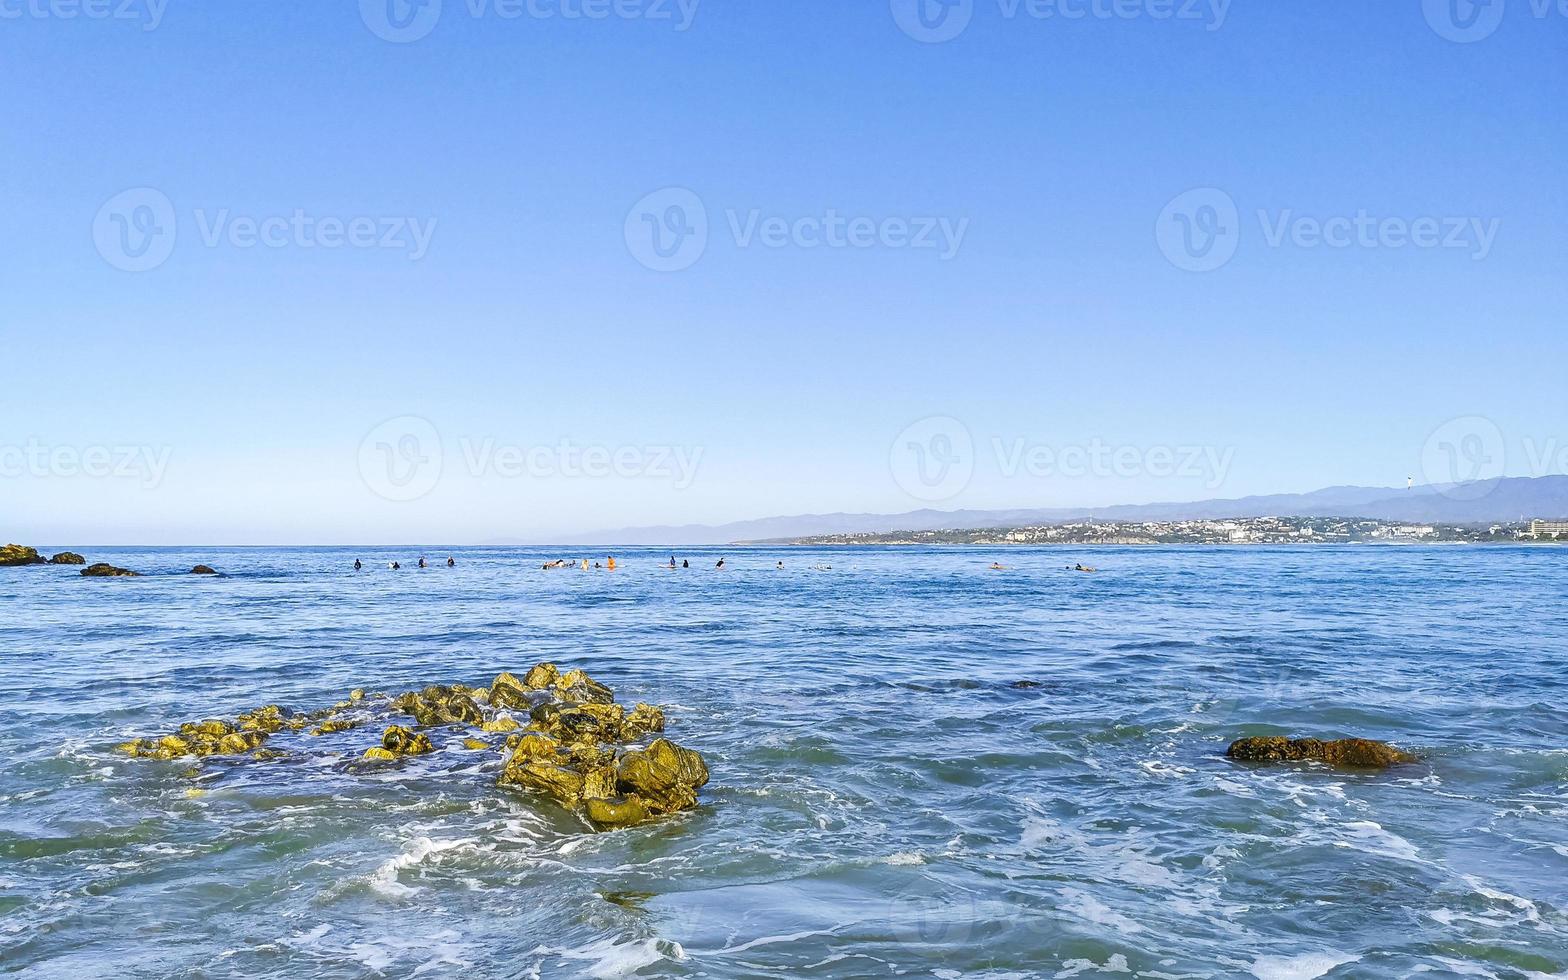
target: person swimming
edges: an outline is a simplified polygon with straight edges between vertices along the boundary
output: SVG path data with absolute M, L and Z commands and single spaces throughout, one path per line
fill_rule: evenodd
M 585 558 L 580 561 L 580 570 L 590 570 L 590 564 L 588 559 Z
M 677 566 L 675 557 L 672 555 L 669 560 L 668 565 L 669 569 L 675 569 Z
M 393 570 L 400 570 L 401 566 L 399 562 L 394 561 L 389 564 L 389 568 Z
M 612 556 L 607 556 L 607 570 L 616 570 L 616 559 Z
M 419 568 L 424 569 L 428 567 L 425 557 L 421 556 L 418 560 L 417 564 Z
M 690 565 L 688 560 L 683 559 L 681 565 L 682 569 L 689 569 Z
M 998 562 L 994 562 L 989 566 L 991 570 L 1006 570 L 1006 567 Z
M 362 570 L 362 563 L 360 560 L 356 559 L 354 563 L 354 570 L 358 571 Z
M 784 570 L 784 564 L 781 560 L 778 561 L 776 566 L 777 570 Z
M 454 558 L 450 557 L 446 560 L 446 565 L 450 568 L 455 567 L 455 562 Z
M 716 569 L 723 569 L 725 565 L 725 559 L 721 558 L 716 564 Z

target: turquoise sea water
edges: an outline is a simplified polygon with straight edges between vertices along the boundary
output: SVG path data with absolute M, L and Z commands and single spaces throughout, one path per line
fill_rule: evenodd
M 732 549 L 727 572 L 712 569 L 718 550 L 687 550 L 691 571 L 662 570 L 668 551 L 622 551 L 618 572 L 540 571 L 553 549 L 459 549 L 457 568 L 412 569 L 416 549 L 74 549 L 152 574 L 140 579 L 84 580 L 71 568 L 0 569 L 0 970 L 35 977 L 800 977 L 961 976 L 1552 977 L 1568 969 L 1568 548 Z M 332 704 L 353 687 L 392 691 L 489 678 L 545 659 L 586 669 L 620 696 L 666 705 L 672 737 L 704 753 L 714 774 L 698 811 L 624 831 L 596 835 L 564 810 L 494 783 L 500 755 L 462 751 L 458 732 L 433 732 L 438 752 L 368 775 L 343 764 L 376 739 L 364 730 L 323 738 L 308 756 L 190 766 L 116 756 L 114 743 L 272 702 L 303 709 Z M 1382 737 L 1421 754 L 1422 763 L 1384 774 L 1238 765 L 1222 757 L 1232 738 L 1265 733 Z M 179 574 L 200 561 L 228 573 L 216 580 Z M 1077 561 L 1101 567 L 1096 576 L 1064 571 Z

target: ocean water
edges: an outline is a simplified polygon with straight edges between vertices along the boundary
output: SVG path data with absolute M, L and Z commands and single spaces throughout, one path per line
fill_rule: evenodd
M 692 570 L 660 569 L 669 552 L 623 551 L 617 572 L 540 571 L 555 550 L 458 549 L 456 568 L 411 569 L 417 548 L 143 550 L 77 547 L 89 556 L 157 574 L 134 580 L 85 580 L 70 568 L 0 569 L 0 970 L 35 977 L 1070 977 L 1554 977 L 1568 968 L 1568 548 L 747 549 L 683 552 Z M 331 704 L 355 687 L 396 692 L 435 683 L 480 683 L 545 659 L 586 669 L 630 701 L 666 705 L 671 737 L 704 753 L 713 772 L 699 810 L 620 832 L 595 833 L 555 805 L 494 784 L 500 754 L 463 751 L 456 731 L 434 731 L 438 752 L 370 775 L 343 764 L 376 740 L 373 729 L 320 738 L 312 753 L 274 761 L 153 762 L 116 755 L 116 742 L 272 702 L 303 709 Z M 1237 765 L 1222 756 L 1232 738 L 1269 733 L 1384 738 L 1420 754 L 1421 763 L 1384 773 Z M 200 561 L 228 573 L 213 579 L 178 574 Z

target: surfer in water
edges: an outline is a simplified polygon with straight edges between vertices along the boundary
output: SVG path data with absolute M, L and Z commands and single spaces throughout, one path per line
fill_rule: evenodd
M 725 565 L 725 559 L 721 558 L 716 564 L 716 569 L 723 569 Z
M 446 560 L 446 564 L 448 568 L 455 567 L 455 562 L 454 558 L 450 557 Z
M 418 560 L 418 568 L 423 569 L 428 568 L 427 563 L 425 557 L 421 556 Z
M 669 569 L 675 569 L 677 565 L 675 557 L 672 555 L 669 560 L 668 565 Z
M 354 563 L 354 570 L 358 571 L 362 570 L 362 564 L 360 560 L 356 559 Z

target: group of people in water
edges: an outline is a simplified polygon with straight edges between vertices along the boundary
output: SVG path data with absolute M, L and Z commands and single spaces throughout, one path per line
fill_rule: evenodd
M 541 566 L 543 570 L 577 567 L 584 571 L 590 570 L 589 558 L 577 560 L 559 559 L 545 563 Z M 608 556 L 603 564 L 597 561 L 592 563 L 592 569 L 614 571 L 617 567 L 615 556 Z M 663 567 L 673 570 L 678 568 L 687 569 L 691 567 L 689 559 L 682 559 L 678 566 L 675 556 L 671 555 L 667 563 Z M 726 559 L 722 557 L 716 562 L 715 570 L 726 570 Z M 783 570 L 784 564 L 781 560 L 776 563 L 776 569 Z
M 583 558 L 576 560 L 558 559 L 544 563 L 541 567 L 545 570 L 576 567 L 583 571 L 590 571 L 590 559 Z M 607 557 L 603 563 L 594 560 L 591 569 L 613 571 L 617 569 L 617 561 L 613 555 Z M 671 555 L 667 564 L 662 567 L 673 570 L 678 568 L 687 569 L 691 567 L 689 559 L 682 559 L 678 566 L 675 556 Z M 1066 566 L 1067 570 L 1085 573 L 1096 573 L 1097 568 L 1079 563 L 1073 566 Z M 994 561 L 988 568 L 995 571 L 1008 571 L 1009 567 Z M 726 559 L 722 557 L 716 561 L 715 570 L 727 569 Z M 423 569 L 430 567 L 425 557 L 418 558 L 417 567 Z M 810 567 L 819 571 L 831 570 L 832 565 L 818 564 Z M 399 570 L 403 567 L 395 560 L 388 563 L 388 569 Z M 448 568 L 456 567 L 455 558 L 448 557 L 445 563 Z M 363 570 L 362 560 L 356 559 L 353 566 L 356 571 Z M 786 564 L 781 559 L 776 563 L 775 570 L 784 570 Z
M 423 569 L 430 567 L 425 557 L 421 556 L 418 560 L 417 567 Z M 388 563 L 388 568 L 392 570 L 401 570 L 402 566 L 398 561 L 395 560 Z M 456 563 L 454 558 L 448 557 L 445 563 L 447 568 L 451 568 L 455 567 Z M 363 564 L 361 560 L 356 559 L 353 566 L 356 571 L 362 570 Z

